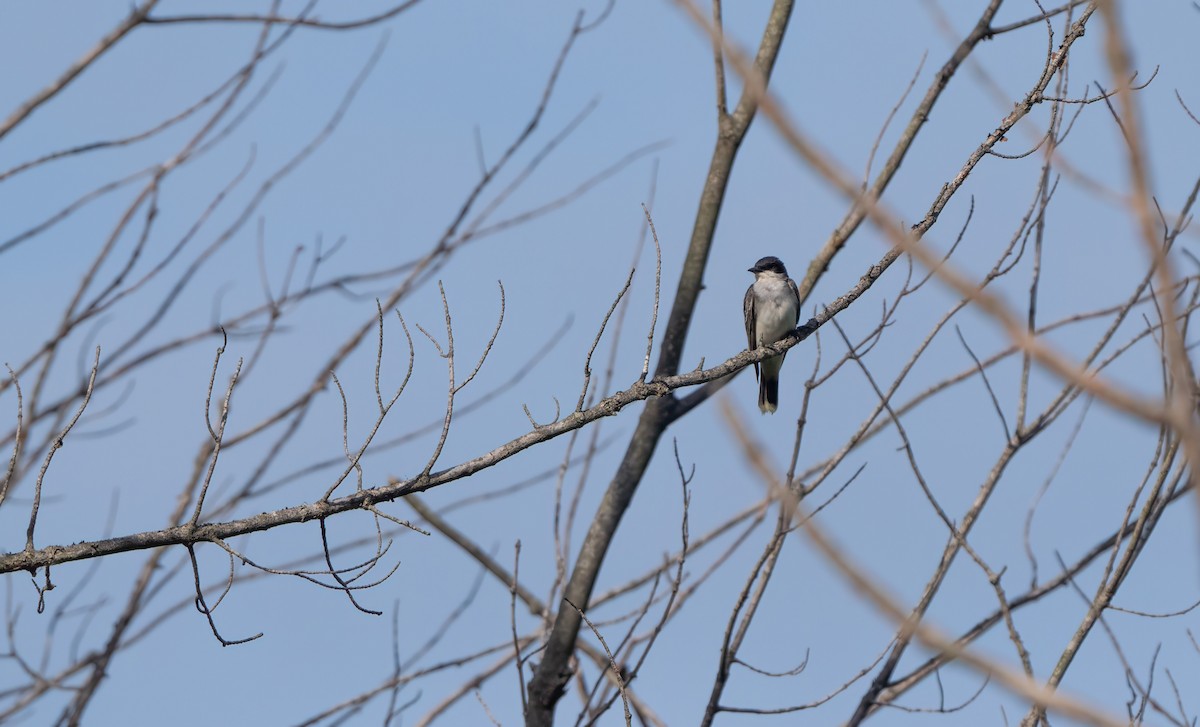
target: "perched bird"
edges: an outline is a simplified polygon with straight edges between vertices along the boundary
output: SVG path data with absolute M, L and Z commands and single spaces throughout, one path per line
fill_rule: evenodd
M 799 295 L 796 284 L 789 276 L 783 263 L 777 257 L 768 256 L 760 259 L 748 271 L 755 274 L 755 281 L 747 290 L 744 300 L 744 316 L 749 349 L 754 350 L 781 340 L 797 326 L 800 306 Z M 775 413 L 778 403 L 779 374 L 786 353 L 763 360 L 759 372 L 759 364 L 754 364 L 759 386 L 758 405 L 762 413 Z

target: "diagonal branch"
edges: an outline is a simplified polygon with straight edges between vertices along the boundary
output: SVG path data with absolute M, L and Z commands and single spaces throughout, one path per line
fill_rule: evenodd
M 678 286 L 662 340 L 654 381 L 634 384 L 630 391 L 656 386 L 677 372 L 702 283 L 728 181 L 739 147 L 757 113 L 760 95 L 746 88 L 732 114 L 719 113 L 718 133 Z M 648 403 L 588 531 L 563 596 L 572 603 L 587 605 L 610 542 L 666 427 L 678 417 L 673 398 L 660 395 Z M 581 616 L 574 608 L 560 608 L 538 668 L 529 685 L 529 711 L 525 723 L 530 727 L 551 727 L 555 708 L 571 675 L 569 664 L 581 624 Z M 792 12 L 793 0 L 774 0 L 754 62 L 755 69 L 766 82 L 771 74 Z M 566 420 L 581 416 L 580 411 Z

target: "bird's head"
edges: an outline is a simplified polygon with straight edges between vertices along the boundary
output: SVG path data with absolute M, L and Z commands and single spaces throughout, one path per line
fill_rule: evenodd
M 767 256 L 758 260 L 748 271 L 754 273 L 756 278 L 765 273 L 775 274 L 784 277 L 788 276 L 785 266 L 779 258 L 772 256 Z

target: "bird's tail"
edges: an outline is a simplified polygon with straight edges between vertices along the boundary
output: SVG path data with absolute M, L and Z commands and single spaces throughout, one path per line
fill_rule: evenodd
M 777 410 L 778 402 L 779 379 L 777 375 L 766 374 L 765 370 L 759 380 L 759 388 L 758 405 L 762 413 L 773 413 Z

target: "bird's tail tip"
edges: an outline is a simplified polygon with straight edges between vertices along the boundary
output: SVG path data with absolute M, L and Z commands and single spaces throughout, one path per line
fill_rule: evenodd
M 758 403 L 760 411 L 764 414 L 772 414 L 776 412 L 778 403 L 778 378 L 772 377 L 768 378 L 765 374 L 760 380 L 759 385 L 759 396 Z

